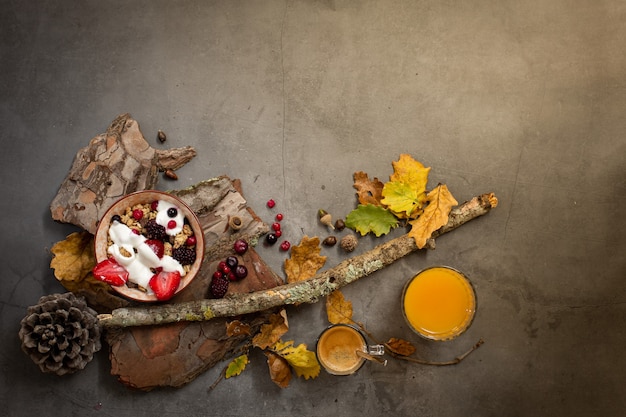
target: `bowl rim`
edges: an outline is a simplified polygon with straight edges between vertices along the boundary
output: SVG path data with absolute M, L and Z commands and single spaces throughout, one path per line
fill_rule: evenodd
M 203 230 L 199 220 L 195 212 L 181 199 L 177 196 L 168 192 L 157 190 L 140 190 L 124 195 L 114 202 L 105 212 L 99 221 L 94 236 L 94 253 L 96 260 L 96 264 L 108 258 L 107 248 L 108 232 L 110 225 L 112 216 L 124 212 L 127 207 L 134 205 L 153 201 L 156 199 L 162 199 L 171 203 L 179 206 L 183 209 L 185 216 L 193 231 L 196 238 L 196 259 L 188 273 L 181 277 L 181 281 L 175 293 L 176 296 L 191 283 L 200 270 L 204 256 L 205 251 Z M 110 286 L 114 291 L 125 297 L 136 301 L 147 302 L 160 302 L 155 295 L 144 292 L 138 289 L 125 285 L 121 286 Z M 144 201 L 139 201 L 131 203 L 124 203 L 130 200 L 139 199 Z M 144 196 L 152 196 L 146 201 L 140 198 Z

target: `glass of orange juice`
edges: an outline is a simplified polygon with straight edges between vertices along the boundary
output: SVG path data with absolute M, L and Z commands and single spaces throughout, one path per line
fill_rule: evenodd
M 406 283 L 402 295 L 402 312 L 411 329 L 424 338 L 440 341 L 453 339 L 463 333 L 470 325 L 474 317 L 476 309 L 476 295 L 472 285 L 465 275 L 453 268 L 444 266 L 437 266 L 424 269 Z

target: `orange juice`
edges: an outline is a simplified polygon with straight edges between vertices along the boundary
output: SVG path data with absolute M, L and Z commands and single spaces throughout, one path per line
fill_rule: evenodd
M 476 308 L 476 298 L 472 285 L 463 274 L 451 268 L 445 267 L 432 267 L 422 271 L 409 281 L 403 290 L 402 305 L 404 315 L 408 323 L 415 332 L 424 337 L 435 340 L 447 340 L 456 337 L 468 328 L 474 316 Z

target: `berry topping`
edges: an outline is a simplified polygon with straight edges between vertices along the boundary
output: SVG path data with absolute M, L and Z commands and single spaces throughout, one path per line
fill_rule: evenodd
M 277 239 L 278 238 L 282 236 L 282 230 L 278 230 L 273 233 L 276 235 Z
M 149 285 L 158 300 L 161 301 L 167 300 L 174 296 L 180 284 L 181 278 L 180 273 L 177 271 L 170 272 L 162 271 L 153 276 L 150 280 Z
M 223 279 L 224 277 L 222 272 L 218 270 L 213 273 L 212 278 L 213 280 L 218 279 Z
M 162 258 L 164 254 L 164 245 L 163 241 L 155 239 L 150 239 L 145 242 L 159 258 Z
M 139 230 L 137 229 L 131 229 L 132 231 L 132 233 L 136 234 L 134 235 L 139 235 L 141 234 Z
M 157 211 L 158 204 L 158 200 L 156 200 L 151 203 L 151 210 L 153 211 Z
M 197 240 L 195 236 L 189 236 L 186 241 L 185 244 L 188 246 L 195 246 L 197 242 Z
M 164 227 L 160 225 L 153 219 L 147 222 L 145 226 L 146 232 L 146 237 L 149 239 L 153 239 L 162 240 L 166 238 L 166 231 Z
M 236 281 L 238 279 L 235 273 L 231 271 L 231 272 L 228 273 L 227 277 L 229 281 Z
M 136 220 L 138 221 L 142 219 L 144 215 L 143 211 L 140 209 L 134 209 L 132 212 L 132 217 Z
M 114 221 L 121 222 L 121 217 L 118 215 L 113 215 L 111 219 L 111 222 L 116 222 Z
M 285 240 L 280 245 L 280 249 L 283 251 L 288 251 L 291 245 L 289 241 Z
M 266 235 L 265 239 L 268 244 L 272 245 L 276 243 L 278 239 L 275 233 L 270 233 Z
M 275 231 L 281 230 L 281 226 L 280 223 L 276 222 L 275 221 L 272 225 L 272 229 Z
M 167 212 L 168 217 L 173 218 L 177 216 L 178 214 L 178 210 L 174 207 L 172 207 L 168 209 Z
M 172 257 L 183 265 L 189 265 L 194 263 L 196 259 L 196 252 L 194 249 L 184 246 L 173 249 L 172 253 Z
M 279 222 L 283 220 L 283 215 L 282 213 L 278 213 L 275 217 L 276 221 L 280 221 Z
M 228 278 L 223 276 L 216 279 L 215 276 L 212 280 L 210 286 L 210 291 L 214 298 L 223 298 L 226 294 L 228 290 L 229 282 Z
M 267 204 L 266 202 L 268 208 L 272 208 L 275 207 L 275 203 L 276 204 L 274 200 L 272 199 L 271 199 L 267 201 Z
M 238 258 L 235 256 L 230 256 L 226 258 L 225 262 L 228 267 L 232 270 L 233 270 L 237 267 L 238 263 Z
M 113 286 L 123 286 L 128 280 L 129 274 L 127 270 L 112 258 L 107 258 L 96 265 L 92 271 L 95 278 Z
M 170 220 L 169 222 L 168 220 L 167 227 L 169 229 L 173 229 L 177 227 L 177 224 L 175 220 Z
M 244 254 L 247 250 L 248 248 L 248 244 L 245 240 L 241 239 L 240 239 L 236 241 L 235 240 L 233 248 L 236 253 L 242 255 L 240 254 Z
M 241 279 L 245 278 L 248 274 L 248 271 L 245 265 L 239 265 L 235 268 L 234 273 L 234 274 L 238 280 Z

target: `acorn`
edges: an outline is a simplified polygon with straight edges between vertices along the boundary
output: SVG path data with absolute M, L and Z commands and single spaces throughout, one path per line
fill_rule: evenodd
M 329 213 L 322 209 L 321 209 L 319 210 L 318 211 L 318 216 L 321 223 L 329 227 L 333 230 L 335 229 L 332 222 L 332 217 Z
M 337 239 L 336 237 L 331 235 L 331 236 L 326 237 L 322 242 L 323 245 L 326 246 L 332 247 L 333 246 L 337 243 Z
M 157 135 L 158 140 L 162 143 L 163 143 L 167 140 L 167 136 L 166 135 L 162 130 L 158 130 Z
M 336 230 L 341 231 L 346 227 L 345 222 L 341 219 L 337 219 L 334 226 Z

